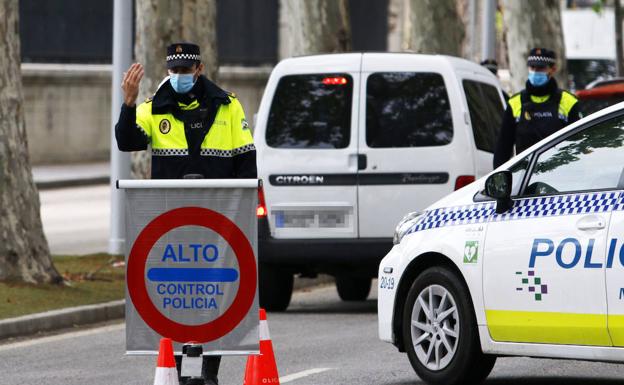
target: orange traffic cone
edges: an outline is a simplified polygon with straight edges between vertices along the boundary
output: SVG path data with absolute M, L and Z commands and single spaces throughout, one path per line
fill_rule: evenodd
M 173 350 L 173 344 L 171 338 L 161 338 L 154 382 L 154 385 L 179 385 L 177 370 Z
M 260 323 L 259 327 L 260 341 L 260 355 L 252 355 L 248 357 L 243 385 L 263 385 L 268 384 L 275 385 L 279 385 L 279 377 L 274 354 L 272 343 L 270 338 L 268 324 L 265 310 L 260 308 Z

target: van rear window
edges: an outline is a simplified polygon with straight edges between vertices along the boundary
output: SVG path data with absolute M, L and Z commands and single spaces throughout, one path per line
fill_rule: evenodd
M 294 148 L 308 149 L 312 148 L 335 149 L 344 148 L 349 145 L 351 127 L 351 110 L 353 83 L 351 76 L 344 74 L 312 74 L 284 76 L 280 79 L 274 96 L 269 114 L 266 133 L 266 141 L 269 146 L 277 148 Z
M 453 126 L 449 99 L 443 78 L 440 74 L 434 73 L 391 72 L 387 73 L 374 73 L 369 76 L 367 83 L 366 129 L 366 141 L 368 146 L 374 148 L 440 146 L 450 143 L 453 136 Z

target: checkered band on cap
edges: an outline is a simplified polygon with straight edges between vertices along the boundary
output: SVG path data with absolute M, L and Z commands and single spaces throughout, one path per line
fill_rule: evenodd
M 180 53 L 182 54 L 177 54 L 169 55 L 166 57 L 166 61 L 183 60 L 188 60 L 201 61 L 201 56 L 198 54 L 192 54 Z
M 527 61 L 530 63 L 535 62 L 539 62 L 550 65 L 557 63 L 555 59 L 551 57 L 539 56 L 529 56 Z

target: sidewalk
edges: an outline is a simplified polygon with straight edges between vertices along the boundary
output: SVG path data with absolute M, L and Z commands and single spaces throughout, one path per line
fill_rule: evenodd
M 105 184 L 109 183 L 110 177 L 110 163 L 106 160 L 105 162 L 78 164 L 46 165 L 33 166 L 32 169 L 34 181 L 38 189 L 46 189 L 99 184 Z
M 7 339 L 12 338 L 33 336 L 39 333 L 43 333 L 104 322 L 117 320 L 122 321 L 125 317 L 125 300 L 118 300 L 105 303 L 72 307 L 0 320 L 0 344 L 4 343 Z M 331 276 L 321 275 L 313 279 L 295 277 L 293 292 L 306 291 L 318 286 L 331 284 L 335 281 Z

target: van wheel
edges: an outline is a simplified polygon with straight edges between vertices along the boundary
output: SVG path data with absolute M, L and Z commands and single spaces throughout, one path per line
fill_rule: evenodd
M 372 282 L 371 278 L 364 277 L 344 276 L 336 276 L 336 286 L 339 297 L 344 301 L 365 301 L 367 298 L 370 292 Z
M 412 366 L 419 377 L 427 383 L 436 385 L 475 384 L 481 383 L 489 374 L 495 364 L 496 356 L 482 354 L 473 308 L 466 287 L 454 273 L 443 267 L 433 267 L 426 270 L 417 277 L 409 290 L 403 313 L 403 336 L 408 357 Z
M 294 278 L 292 274 L 284 271 L 271 265 L 263 264 L 259 264 L 259 303 L 260 307 L 268 311 L 285 311 L 289 305 L 292 295 Z

